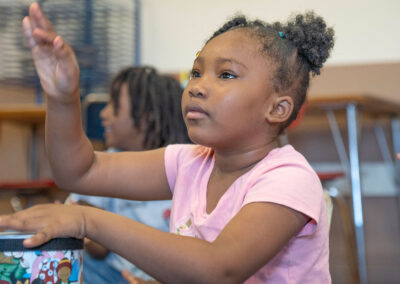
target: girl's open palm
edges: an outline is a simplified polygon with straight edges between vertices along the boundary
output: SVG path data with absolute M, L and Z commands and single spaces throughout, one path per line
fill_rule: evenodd
M 29 16 L 25 17 L 22 22 L 25 35 L 31 48 L 33 58 L 41 83 L 43 89 L 46 94 L 62 102 L 67 102 L 75 100 L 78 94 L 79 74 L 79 67 L 74 53 L 70 46 L 64 42 L 62 38 L 56 34 L 51 24 L 44 15 L 37 3 L 33 3 L 30 7 L 29 12 Z

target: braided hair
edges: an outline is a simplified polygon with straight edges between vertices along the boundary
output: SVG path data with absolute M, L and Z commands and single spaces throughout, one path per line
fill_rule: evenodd
M 131 67 L 124 69 L 117 74 L 112 81 L 110 93 L 114 108 L 114 114 L 117 114 L 120 106 L 120 102 L 119 98 L 121 90 L 123 84 L 127 83 L 131 106 L 131 116 L 134 121 L 134 127 L 138 128 L 144 124 L 144 136 L 143 147 L 147 149 L 152 149 L 168 145 L 174 143 L 187 143 L 189 140 L 181 111 L 181 98 L 183 90 L 179 83 L 175 79 L 170 76 L 160 74 L 152 67 L 145 66 L 143 67 Z
M 320 70 L 329 56 L 334 44 L 334 33 L 333 29 L 328 27 L 323 19 L 311 11 L 296 15 L 286 23 L 275 22 L 271 24 L 259 20 L 249 21 L 244 15 L 239 15 L 227 22 L 211 36 L 208 42 L 219 35 L 228 31 L 241 28 L 246 29 L 254 36 L 258 39 L 261 44 L 261 52 L 266 54 L 271 63 L 274 68 L 270 79 L 273 83 L 274 91 L 280 94 L 291 95 L 294 101 L 294 108 L 291 117 L 282 126 L 282 130 L 288 126 L 292 121 L 296 119 L 298 113 L 305 100 L 307 91 L 309 87 L 310 73 L 314 76 L 320 74 Z

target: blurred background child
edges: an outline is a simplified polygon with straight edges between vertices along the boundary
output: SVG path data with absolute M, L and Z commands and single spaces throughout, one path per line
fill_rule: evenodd
M 110 100 L 100 114 L 104 131 L 105 144 L 108 152 L 125 151 L 139 151 L 162 147 L 172 143 L 184 143 L 189 142 L 185 125 L 181 114 L 180 103 L 183 90 L 178 82 L 172 77 L 159 74 L 153 67 L 130 67 L 120 71 L 112 81 L 110 91 Z M 171 204 L 171 200 L 161 201 L 132 201 L 123 199 L 71 194 L 66 202 L 82 204 L 89 204 L 124 216 L 148 225 L 166 232 L 169 232 L 169 215 Z M 83 277 L 84 283 L 107 284 L 112 283 L 126 283 L 120 271 L 124 270 L 126 275 L 130 273 L 135 277 L 145 280 L 152 279 L 148 275 L 126 260 L 118 255 L 108 251 L 105 247 L 93 241 L 87 239 L 85 242 L 84 269 Z

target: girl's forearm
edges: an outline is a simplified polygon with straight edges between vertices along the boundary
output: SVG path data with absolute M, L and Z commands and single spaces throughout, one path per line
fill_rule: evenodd
M 64 189 L 72 189 L 77 186 L 77 182 L 89 169 L 93 163 L 94 159 L 94 154 L 92 146 L 85 134 L 82 127 L 81 111 L 79 95 L 75 93 L 76 101 L 71 103 L 61 102 L 49 97 L 46 116 L 46 148 L 54 179 L 59 186 Z
M 236 282 L 231 277 L 234 273 L 230 275 L 227 268 L 224 268 L 224 261 L 222 255 L 218 254 L 218 250 L 212 243 L 202 240 L 190 237 L 181 236 L 160 231 L 127 218 L 101 210 L 94 208 L 85 208 L 86 236 L 102 244 L 112 251 L 113 251 L 132 262 L 140 268 L 163 283 L 225 283 Z

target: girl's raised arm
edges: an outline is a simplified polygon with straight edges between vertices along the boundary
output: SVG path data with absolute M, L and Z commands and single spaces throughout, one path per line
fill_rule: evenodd
M 163 158 L 164 149 L 143 153 L 120 154 L 113 156 L 109 154 L 94 153 L 90 142 L 82 129 L 80 100 L 79 93 L 79 67 L 73 49 L 56 34 L 51 24 L 45 17 L 37 3 L 33 3 L 29 10 L 29 16 L 24 18 L 23 23 L 24 32 L 32 51 L 33 58 L 48 104 L 46 118 L 46 148 L 54 179 L 61 188 L 72 191 L 87 194 L 115 196 L 136 199 L 167 199 L 171 196 L 165 174 Z M 131 191 L 133 184 L 136 191 Z

